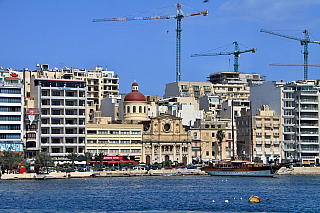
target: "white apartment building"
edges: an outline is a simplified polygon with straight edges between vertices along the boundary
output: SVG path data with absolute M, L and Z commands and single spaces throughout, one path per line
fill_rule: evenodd
M 305 80 L 307 81 L 288 82 L 290 83 L 278 82 L 266 82 L 259 86 L 255 86 L 251 87 L 251 97 L 253 110 L 256 110 L 259 106 L 259 104 L 269 105 L 271 109 L 275 111 L 275 115 L 280 115 L 282 119 L 281 127 L 283 144 L 282 151 L 282 159 L 285 161 L 297 160 L 302 163 L 309 164 L 319 163 L 320 156 L 319 155 L 319 98 L 320 80 Z
M 4 74 L 1 69 L 0 86 L 0 152 L 7 151 L 19 152 L 23 152 L 24 147 L 23 140 L 23 105 L 24 101 L 23 96 L 23 86 L 21 83 L 21 79 L 17 77 L 15 73 Z
M 41 110 L 38 127 L 38 131 L 41 150 L 49 152 L 51 156 L 59 157 L 63 157 L 71 153 L 84 153 L 86 149 L 86 113 L 87 115 L 86 106 L 86 82 L 78 80 L 49 79 L 41 78 L 36 78 L 33 75 L 31 82 L 31 97 L 34 97 L 34 102 L 35 108 Z

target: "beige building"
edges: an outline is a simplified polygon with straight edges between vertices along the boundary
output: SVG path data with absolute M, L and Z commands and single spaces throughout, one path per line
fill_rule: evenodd
M 192 141 L 192 157 L 194 162 L 198 162 L 200 158 L 203 162 L 212 162 L 215 160 L 227 159 L 231 159 L 233 156 L 236 157 L 237 149 L 237 135 L 234 127 L 234 134 L 232 135 L 232 130 L 231 120 L 227 120 L 215 121 L 199 121 L 195 127 L 190 130 Z M 216 135 L 219 130 L 223 131 L 225 136 L 221 144 L 219 144 Z M 232 136 L 234 137 L 234 141 L 232 137 Z
M 263 105 L 256 111 L 255 115 L 252 115 L 252 133 L 251 130 L 251 119 L 250 110 L 242 109 L 242 116 L 236 118 L 236 121 L 238 133 L 238 155 L 245 159 L 251 160 L 251 154 L 253 151 L 253 159 L 259 159 L 266 163 L 271 160 L 281 162 L 281 154 L 282 148 L 281 137 L 281 121 L 280 116 L 275 116 L 274 111 L 269 109 L 271 108 L 267 105 Z
M 142 138 L 143 124 L 87 124 L 87 151 L 97 156 L 100 152 L 110 156 L 135 156 L 135 160 L 141 161 L 142 157 Z
M 190 136 L 187 131 L 184 130 L 182 123 L 182 119 L 171 115 L 166 114 L 151 119 L 150 121 L 144 122 L 143 145 L 143 162 L 150 164 L 157 163 L 161 163 L 165 161 L 169 161 L 179 163 L 189 164 L 192 162 L 191 155 L 191 145 Z

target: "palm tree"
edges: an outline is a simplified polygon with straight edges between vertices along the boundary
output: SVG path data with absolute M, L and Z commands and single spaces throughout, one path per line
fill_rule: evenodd
M 217 135 L 216 133 L 216 137 L 219 143 L 220 151 L 220 156 L 222 160 L 222 145 L 221 147 L 223 139 L 225 138 L 225 134 L 223 130 L 218 130 Z
M 76 154 L 72 152 L 73 153 L 70 153 L 68 157 L 72 162 L 72 170 L 74 167 L 74 163 L 76 159 L 78 156 L 78 154 Z
M 86 162 L 86 166 L 88 166 L 90 161 L 92 157 L 92 153 L 88 152 L 86 152 L 85 155 Z
M 99 153 L 99 157 L 101 168 L 103 167 L 103 163 L 104 153 Z

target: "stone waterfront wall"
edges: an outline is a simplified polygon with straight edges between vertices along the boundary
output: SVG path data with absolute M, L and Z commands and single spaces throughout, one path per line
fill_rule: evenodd
M 279 170 L 277 174 L 280 175 L 320 175 L 320 167 L 292 167 L 292 166 L 289 168 L 283 167 Z

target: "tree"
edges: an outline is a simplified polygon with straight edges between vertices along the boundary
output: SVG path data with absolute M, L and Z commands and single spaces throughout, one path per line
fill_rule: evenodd
M 88 166 L 92 157 L 92 153 L 88 152 L 85 153 L 86 165 Z
M 225 137 L 225 134 L 223 130 L 218 130 L 217 135 L 216 133 L 216 137 L 219 143 L 220 152 L 221 160 L 222 158 L 222 142 Z
M 3 170 L 4 169 L 12 169 L 19 166 L 19 164 L 23 161 L 23 157 L 20 154 L 8 151 L 3 151 L 1 156 L 0 157 L 0 164 Z
M 69 154 L 68 157 L 71 161 L 72 162 L 71 165 L 72 163 L 72 168 L 74 168 L 74 163 L 76 159 L 78 156 L 78 154 L 76 154 L 72 152 L 72 153 Z
M 99 153 L 99 157 L 101 168 L 103 167 L 103 163 L 104 153 Z
M 40 152 L 36 155 L 35 160 L 35 166 L 41 168 L 45 168 L 47 171 L 47 167 L 50 167 L 54 165 L 52 158 L 49 154 L 50 153 L 44 152 Z

